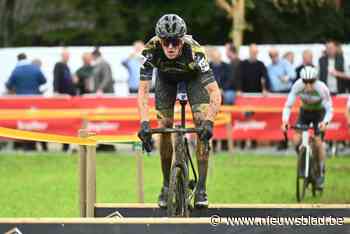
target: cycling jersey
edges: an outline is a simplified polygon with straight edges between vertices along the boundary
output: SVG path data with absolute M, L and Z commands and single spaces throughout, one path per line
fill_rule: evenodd
M 152 80 L 153 68 L 157 68 L 159 75 L 166 78 L 168 80 L 178 82 L 178 81 L 192 79 L 198 75 L 200 76 L 200 81 L 204 86 L 214 81 L 215 81 L 212 70 L 210 68 L 204 49 L 189 35 L 185 35 L 183 38 L 184 43 L 180 56 L 174 59 L 168 59 L 164 53 L 161 44 L 161 39 L 155 35 L 146 45 L 142 53 L 143 59 L 143 64 L 140 71 L 140 80 Z
M 325 110 L 325 115 L 322 122 L 330 122 L 332 118 L 333 112 L 332 101 L 329 90 L 326 85 L 322 82 L 318 80 L 314 83 L 314 90 L 311 92 L 305 92 L 305 85 L 300 78 L 292 87 L 287 99 L 283 112 L 282 118 L 283 122 L 288 122 L 289 120 L 291 109 L 295 101 L 297 96 L 300 96 L 302 103 L 302 109 L 308 111 L 321 111 Z

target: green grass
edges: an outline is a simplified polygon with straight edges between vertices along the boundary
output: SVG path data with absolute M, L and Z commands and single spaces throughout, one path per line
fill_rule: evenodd
M 0 158 L 0 217 L 79 217 L 78 198 L 78 156 L 62 155 L 58 153 L 42 154 L 7 154 L 1 153 Z M 295 157 L 255 156 L 244 154 L 234 155 L 220 154 L 211 158 L 208 181 L 208 194 L 210 203 L 295 203 Z M 97 202 L 137 202 L 136 183 L 136 163 L 135 158 L 124 155 L 98 154 L 97 161 Z M 327 160 L 327 168 L 326 189 L 322 197 L 315 199 L 309 196 L 306 200 L 307 203 L 350 203 L 350 156 Z M 161 175 L 159 157 L 144 157 L 145 191 L 145 202 L 156 202 L 161 183 Z

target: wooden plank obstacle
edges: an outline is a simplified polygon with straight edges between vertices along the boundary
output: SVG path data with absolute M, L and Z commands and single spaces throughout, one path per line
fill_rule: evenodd
M 128 204 L 110 204 L 96 203 L 96 146 L 85 145 L 80 147 L 80 161 L 79 165 L 80 179 L 80 213 L 81 217 L 97 217 L 101 218 L 114 216 L 129 217 L 166 217 L 166 210 L 158 208 L 156 204 L 141 204 L 144 202 L 143 183 L 143 157 L 141 151 L 136 151 L 137 175 L 137 183 L 138 203 Z M 213 215 L 227 216 L 244 217 L 292 217 L 307 216 L 318 217 L 322 216 L 345 217 L 350 217 L 350 204 L 211 204 L 208 209 L 194 209 L 191 213 L 191 217 L 209 217 Z M 83 138 L 90 138 L 93 136 L 86 130 L 81 130 L 79 134 Z M 111 137 L 108 141 L 114 141 Z M 107 143 L 106 139 L 104 142 Z
M 79 185 L 80 197 L 79 195 L 80 213 L 80 217 L 94 217 L 95 212 L 96 194 L 96 146 L 92 146 L 80 145 L 79 175 L 80 181 Z M 92 119 L 97 120 L 106 120 L 114 119 L 116 116 L 104 115 L 99 116 L 95 115 L 84 119 L 82 128 L 79 132 L 79 137 L 83 139 L 96 140 L 97 143 L 115 143 L 113 142 L 122 143 L 129 143 L 140 148 L 140 143 L 136 135 L 132 138 L 122 140 L 116 136 L 96 136 L 95 134 L 88 131 L 88 121 Z M 135 150 L 136 157 L 137 179 L 137 185 L 138 203 L 144 203 L 144 190 L 143 167 L 143 156 L 141 150 Z M 227 138 L 232 140 L 227 141 L 230 152 L 233 152 L 232 135 L 231 115 L 221 113 L 216 124 L 219 125 L 225 124 L 226 128 Z M 175 119 L 181 119 L 177 112 Z M 186 116 L 190 119 L 192 119 L 191 115 Z
M 212 204 L 206 209 L 193 209 L 191 212 L 191 217 L 210 217 L 214 215 L 218 215 L 222 217 L 299 217 L 303 216 L 320 217 L 326 216 L 337 217 L 350 217 L 350 205 L 338 204 L 331 205 L 319 204 L 292 204 L 290 205 L 280 204 Z M 167 217 L 166 210 L 158 208 L 157 204 L 143 204 L 133 203 L 125 204 L 121 203 L 117 204 L 99 203 L 95 205 L 95 217 L 110 217 L 114 215 L 125 217 Z

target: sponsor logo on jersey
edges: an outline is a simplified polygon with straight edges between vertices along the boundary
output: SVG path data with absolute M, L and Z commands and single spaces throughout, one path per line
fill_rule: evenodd
M 210 68 L 209 64 L 203 55 L 201 55 L 197 54 L 196 56 L 195 54 L 195 60 L 197 64 L 202 72 L 207 72 Z

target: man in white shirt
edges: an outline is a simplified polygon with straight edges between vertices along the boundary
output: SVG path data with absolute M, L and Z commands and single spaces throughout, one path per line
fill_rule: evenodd
M 346 74 L 346 69 L 348 69 L 348 65 L 347 65 L 343 55 L 340 48 L 340 45 L 333 41 L 328 41 L 326 44 L 326 48 L 325 55 L 319 59 L 319 76 L 320 80 L 324 82 L 328 87 L 330 91 L 333 95 L 340 93 L 345 93 L 350 91 L 350 87 L 349 78 Z

